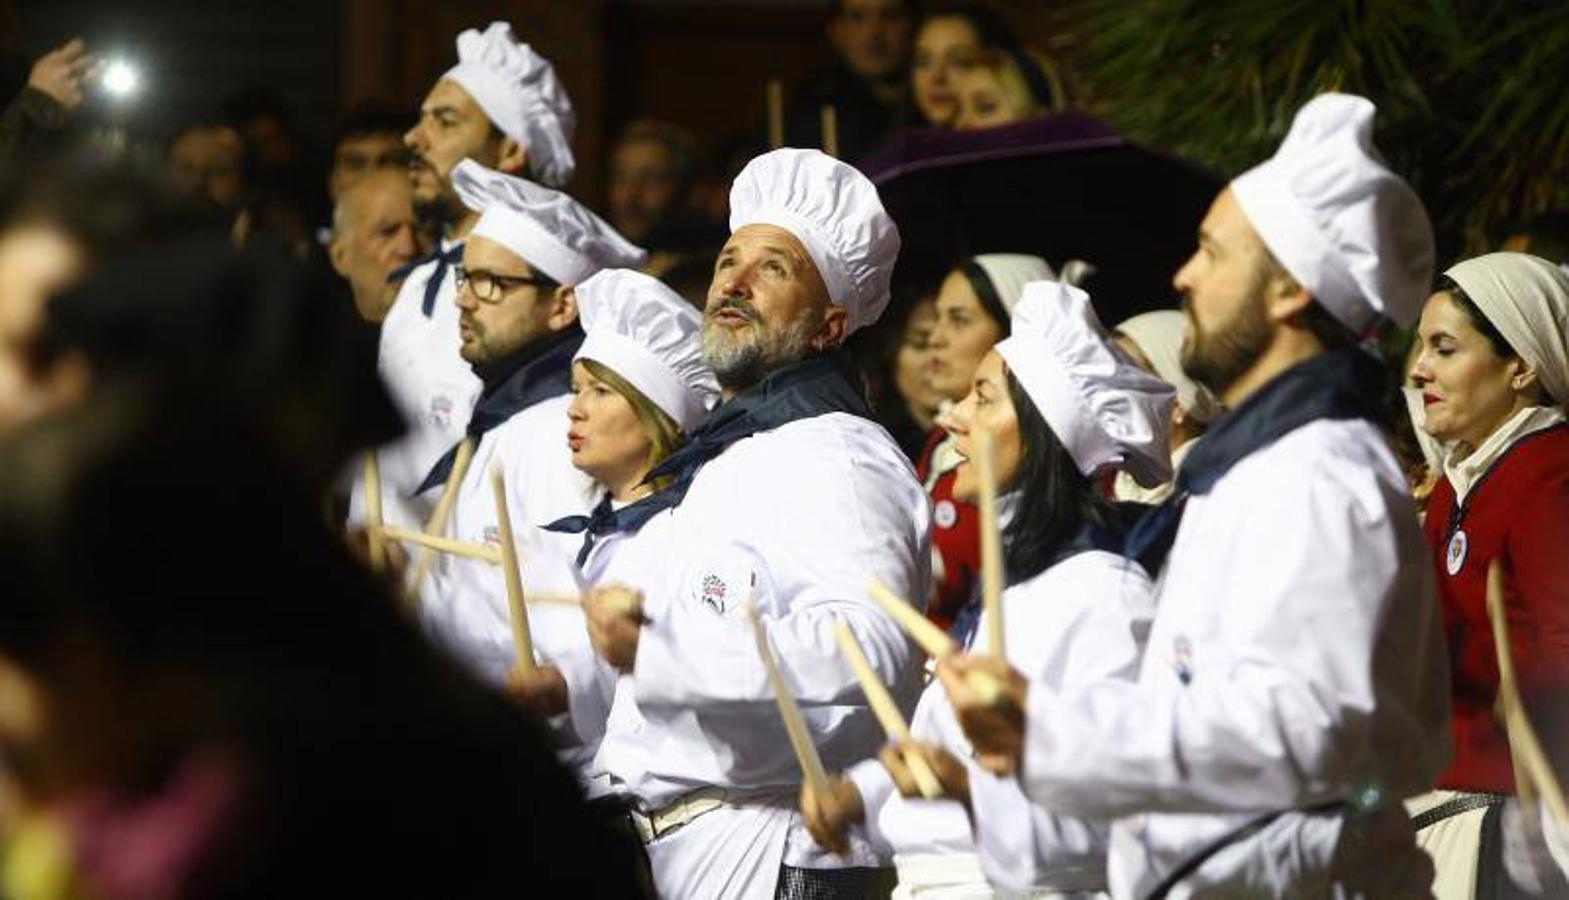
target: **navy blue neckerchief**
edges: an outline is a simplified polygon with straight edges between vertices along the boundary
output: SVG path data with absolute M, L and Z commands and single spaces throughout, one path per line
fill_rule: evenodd
M 395 269 L 388 277 L 388 283 L 395 283 L 403 280 L 417 268 L 431 261 L 436 261 L 437 265 L 426 282 L 421 309 L 426 318 L 432 317 L 434 311 L 436 298 L 449 266 L 461 262 L 464 246 L 461 242 L 457 242 L 444 251 L 439 247 Z
M 486 383 L 472 414 L 465 430 L 467 437 L 475 440 L 529 406 L 569 392 L 572 360 L 583 340 L 583 331 L 575 324 L 566 331 L 531 347 L 499 365 L 491 378 L 475 367 Z M 451 473 L 459 444 L 453 446 L 437 462 L 416 491 L 416 495 L 443 484 Z
M 1130 528 L 1149 507 L 1142 504 L 1130 503 L 1117 503 L 1112 505 L 1109 518 L 1105 523 L 1086 522 L 1051 554 L 1040 573 L 1075 555 L 1096 550 L 1123 555 Z M 979 596 L 980 585 L 978 580 L 975 587 L 977 595 L 960 610 L 949 629 L 950 636 L 962 646 L 968 649 L 978 627 L 981 611 Z M 1009 586 L 1029 579 L 1010 579 Z
M 636 532 L 653 515 L 681 504 L 699 468 L 738 440 L 803 419 L 839 412 L 871 419 L 871 413 L 845 355 L 838 353 L 811 358 L 785 366 L 716 408 L 694 429 L 687 442 L 648 473 L 644 483 L 668 477 L 674 479 L 662 489 L 620 509 L 611 510 L 608 498 L 598 505 L 591 516 L 568 516 L 543 527 L 561 533 L 584 533 L 584 544 L 578 555 L 579 566 L 586 559 L 597 537 L 620 531 Z
M 614 508 L 608 490 L 589 515 L 574 515 L 561 518 L 543 526 L 547 530 L 560 533 L 581 533 L 585 536 L 576 558 L 576 564 L 580 568 L 584 565 L 595 543 L 601 537 L 624 529 Z M 622 509 L 631 508 L 633 503 Z
M 1386 394 L 1392 389 L 1385 371 L 1379 362 L 1361 349 L 1353 347 L 1325 352 L 1288 369 L 1264 385 L 1240 405 L 1214 422 L 1180 468 L 1172 496 L 1146 514 L 1129 535 L 1126 555 L 1141 562 L 1153 578 L 1159 572 L 1174 541 L 1188 497 L 1207 494 L 1234 465 L 1300 427 L 1322 419 L 1337 420 L 1361 419 L 1377 424 L 1384 418 Z

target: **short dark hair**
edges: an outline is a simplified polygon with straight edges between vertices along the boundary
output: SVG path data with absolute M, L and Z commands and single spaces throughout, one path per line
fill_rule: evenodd
M 942 18 L 959 18 L 965 20 L 975 31 L 983 48 L 1015 51 L 1021 46 L 1016 34 L 1007 21 L 992 9 L 962 0 L 939 0 L 939 2 L 923 4 L 919 17 L 918 27 L 933 19 Z
M 1303 311 L 1301 319 L 1303 325 L 1319 342 L 1327 350 L 1341 349 L 1359 344 L 1361 337 L 1331 313 L 1315 296 Z M 1271 250 L 1265 245 L 1264 280 L 1274 277 L 1280 277 L 1302 290 L 1307 291 L 1291 272 L 1285 268 Z
M 374 100 L 364 100 L 350 107 L 340 118 L 334 131 L 332 146 L 335 148 L 346 140 L 361 138 L 379 134 L 394 134 L 400 138 L 412 124 L 410 116 Z
M 1021 456 L 1014 487 L 1019 499 L 1015 512 L 1003 535 L 1003 552 L 1008 584 L 1017 584 L 1038 575 L 1056 561 L 1063 547 L 1086 525 L 1105 525 L 1113 521 L 1112 504 L 1099 494 L 1094 484 L 1081 471 L 1012 371 L 1007 372 L 1008 391 L 1018 421 Z
M 1339 349 L 1356 345 L 1362 341 L 1360 337 L 1331 313 L 1315 298 L 1303 312 L 1302 320 L 1304 325 L 1326 349 Z

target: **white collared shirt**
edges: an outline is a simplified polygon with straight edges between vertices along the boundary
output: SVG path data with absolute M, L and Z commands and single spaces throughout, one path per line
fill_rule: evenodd
M 1461 458 L 1453 445 L 1445 452 L 1444 473 L 1453 487 L 1457 506 L 1462 505 L 1470 490 L 1517 441 L 1530 434 L 1563 422 L 1566 418 L 1564 411 L 1556 407 L 1531 406 L 1518 411 L 1489 435 L 1480 446 Z

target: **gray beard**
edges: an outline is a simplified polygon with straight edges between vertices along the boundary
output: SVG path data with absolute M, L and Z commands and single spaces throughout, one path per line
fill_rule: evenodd
M 767 329 L 754 320 L 755 329 L 751 338 L 736 338 L 727 330 L 705 322 L 702 339 L 701 355 L 703 362 L 713 370 L 720 385 L 733 391 L 743 390 L 755 384 L 774 370 L 784 365 L 804 358 L 811 353 L 811 340 L 815 330 L 809 318 L 803 318 L 781 328 Z

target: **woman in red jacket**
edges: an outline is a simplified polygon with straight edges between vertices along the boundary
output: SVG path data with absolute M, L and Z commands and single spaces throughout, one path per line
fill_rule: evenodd
M 980 361 L 1008 333 L 1011 311 L 1029 281 L 1056 279 L 1051 267 L 1039 257 L 1015 254 L 986 254 L 965 260 L 944 279 L 936 299 L 937 319 L 928 337 L 928 380 L 933 390 L 955 403 L 969 393 Z M 930 432 L 915 468 L 931 499 L 934 594 L 927 607 L 927 615 L 946 629 L 971 598 L 979 568 L 979 537 L 976 507 L 953 497 L 954 471 L 962 460 L 954 451 L 953 436 L 940 425 Z
M 1424 308 L 1418 331 L 1421 348 L 1410 378 L 1422 394 L 1425 431 L 1444 444 L 1443 475 L 1430 498 L 1424 526 L 1432 549 L 1451 656 L 1453 761 L 1439 781 L 1441 812 L 1468 809 L 1434 829 L 1452 849 L 1437 855 L 1440 888 L 1450 871 L 1452 896 L 1484 895 L 1500 882 L 1498 823 L 1520 811 L 1500 798 L 1515 792 L 1509 741 L 1495 713 L 1499 680 L 1493 635 L 1486 608 L 1486 579 L 1492 562 L 1501 561 L 1505 577 L 1505 605 L 1517 678 L 1529 712 L 1540 730 L 1553 733 L 1565 719 L 1563 697 L 1569 685 L 1569 430 L 1563 405 L 1569 400 L 1569 352 L 1565 343 L 1569 316 L 1569 275 L 1545 260 L 1519 253 L 1494 253 L 1460 263 L 1449 270 Z M 1437 812 L 1418 819 L 1418 826 L 1441 818 Z M 1494 852 L 1461 850 L 1479 844 Z

